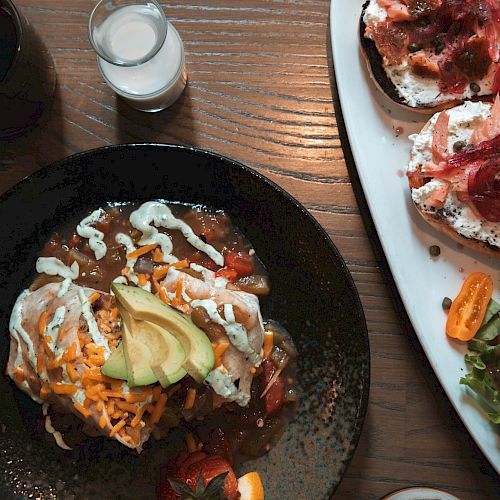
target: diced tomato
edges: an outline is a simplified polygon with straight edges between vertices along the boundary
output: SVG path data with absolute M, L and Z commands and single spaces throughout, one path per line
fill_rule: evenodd
M 284 377 L 281 373 L 277 378 L 264 397 L 265 416 L 271 416 L 277 413 L 282 407 L 284 403 L 285 387 L 285 382 Z M 263 370 L 262 377 L 262 388 L 265 389 L 276 372 L 276 368 L 272 362 L 268 360 L 264 360 L 262 363 Z
M 253 272 L 253 263 L 251 258 L 249 254 L 244 252 L 238 252 L 228 251 L 225 256 L 225 262 L 228 267 L 233 269 L 237 272 L 240 277 L 250 276 Z
M 226 267 L 219 269 L 215 274 L 216 277 L 222 277 L 228 280 L 229 281 L 233 281 L 237 280 L 239 276 L 237 271 L 234 269 Z

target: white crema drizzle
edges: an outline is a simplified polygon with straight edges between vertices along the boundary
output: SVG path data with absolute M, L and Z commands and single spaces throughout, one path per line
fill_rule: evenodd
M 229 401 L 235 402 L 239 405 L 243 407 L 247 405 L 250 399 L 250 395 L 243 394 L 232 381 L 231 377 L 227 370 L 222 365 L 210 372 L 206 378 L 204 383 L 210 386 L 214 391 L 217 394 Z
M 139 242 L 141 246 L 156 243 L 160 245 L 163 255 L 164 262 L 174 262 L 178 259 L 172 255 L 173 246 L 172 241 L 168 235 L 160 233 L 156 228 L 161 227 L 174 230 L 179 230 L 190 244 L 195 248 L 203 252 L 220 266 L 224 266 L 224 258 L 215 248 L 204 242 L 198 237 L 194 233 L 190 226 L 181 220 L 174 217 L 170 209 L 164 204 L 152 201 L 145 203 L 130 215 L 130 221 L 133 227 L 144 234 Z
M 102 209 L 97 209 L 79 223 L 76 229 L 79 236 L 89 239 L 89 245 L 94 253 L 97 260 L 103 259 L 107 251 L 107 247 L 103 240 L 104 234 L 92 226 L 103 219 L 105 213 Z
M 83 315 L 87 323 L 89 328 L 89 332 L 93 340 L 96 345 L 101 346 L 105 348 L 107 354 L 109 355 L 111 351 L 109 347 L 108 343 L 106 339 L 99 330 L 91 309 L 90 304 L 83 288 L 79 287 L 78 291 L 78 295 L 81 303 Z
M 241 352 L 248 356 L 249 361 L 257 367 L 262 360 L 261 356 L 252 349 L 249 344 L 247 331 L 245 327 L 236 321 L 232 304 L 224 304 L 224 314 L 226 319 L 222 318 L 217 309 L 217 304 L 212 300 L 207 299 L 203 300 L 193 300 L 190 304 L 192 308 L 203 307 L 212 321 L 223 327 L 232 345 Z
M 36 269 L 38 273 L 44 273 L 53 276 L 60 276 L 64 279 L 57 294 L 58 299 L 59 298 L 63 297 L 68 290 L 71 282 L 79 276 L 79 265 L 76 261 L 69 267 L 55 257 L 39 257 L 36 262 Z
M 127 256 L 136 250 L 131 237 L 123 233 L 118 233 L 115 238 L 116 242 L 126 247 L 127 261 L 126 267 L 128 267 L 128 271 L 125 275 L 126 279 L 139 287 L 138 278 L 134 271 L 134 267 L 138 258 L 130 258 Z M 150 292 L 151 290 L 151 283 L 148 281 L 145 285 L 140 287 Z M 114 282 L 123 283 L 122 277 L 119 277 L 112 281 Z

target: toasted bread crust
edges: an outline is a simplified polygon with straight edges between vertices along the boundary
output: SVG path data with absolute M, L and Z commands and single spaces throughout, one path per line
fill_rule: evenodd
M 393 101 L 403 108 L 426 114 L 437 112 L 454 107 L 464 102 L 464 99 L 452 99 L 435 106 L 409 106 L 406 101 L 399 93 L 396 87 L 385 71 L 382 57 L 378 50 L 374 41 L 364 36 L 366 28 L 367 27 L 363 19 L 366 10 L 371 0 L 367 0 L 363 6 L 360 18 L 359 29 L 359 35 L 362 52 L 367 64 L 370 75 L 376 86 Z M 482 100 L 488 101 L 493 99 L 493 95 L 483 95 L 469 100 L 477 101 Z
M 480 253 L 493 257 L 500 258 L 500 247 L 493 246 L 486 242 L 480 241 L 476 239 L 467 238 L 459 233 L 451 226 L 446 218 L 439 212 L 434 214 L 423 211 L 421 207 L 418 204 L 414 203 L 415 207 L 424 220 L 436 229 L 444 233 L 453 240 L 462 245 Z M 414 188 L 418 188 L 414 178 L 408 177 L 410 192 Z M 429 120 L 420 133 L 425 132 L 430 126 L 430 120 Z M 409 157 L 412 158 L 413 154 Z

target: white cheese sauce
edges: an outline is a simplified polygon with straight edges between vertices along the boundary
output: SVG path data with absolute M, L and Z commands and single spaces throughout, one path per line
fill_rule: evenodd
M 490 245 L 500 247 L 500 224 L 485 220 L 465 202 L 460 201 L 454 192 L 449 192 L 441 210 L 425 205 L 426 196 L 430 194 L 432 190 L 443 185 L 445 181 L 434 179 L 419 188 L 413 188 L 411 193 L 413 201 L 425 212 L 433 214 L 439 213 L 444 216 L 448 224 L 458 233 L 467 238 L 471 238 L 486 242 Z M 449 127 L 448 152 L 453 152 L 453 145 L 459 141 L 469 142 L 473 133 L 475 126 L 489 117 L 491 113 L 491 105 L 479 102 L 467 102 L 462 105 L 446 111 L 449 116 Z M 440 113 L 436 113 L 431 119 L 427 128 L 418 134 L 414 134 L 409 137 L 413 142 L 411 153 L 411 159 L 407 168 L 407 172 L 414 172 L 420 167 L 425 174 L 427 162 L 432 162 L 432 149 L 433 131 Z
M 82 312 L 85 319 L 88 325 L 89 329 L 89 333 L 93 340 L 96 345 L 104 347 L 108 357 L 111 352 L 108 343 L 106 339 L 99 330 L 91 309 L 90 304 L 83 288 L 79 287 L 78 291 L 78 295 L 82 306 Z
M 76 229 L 78 235 L 89 240 L 89 245 L 94 253 L 97 260 L 101 259 L 106 255 L 107 249 L 106 245 L 103 240 L 105 234 L 91 226 L 101 221 L 105 216 L 105 212 L 101 209 L 97 209 L 79 223 Z
M 214 391 L 218 395 L 229 401 L 234 402 L 243 407 L 248 405 L 250 398 L 250 394 L 247 395 L 242 393 L 231 380 L 231 376 L 223 366 L 219 366 L 210 372 L 207 376 L 204 382 L 205 384 L 210 386 Z
M 220 266 L 224 266 L 224 258 L 215 248 L 204 242 L 198 237 L 194 233 L 190 226 L 183 221 L 174 217 L 169 207 L 164 204 L 159 202 L 152 201 L 147 202 L 142 205 L 130 215 L 130 221 L 133 227 L 144 234 L 139 242 L 142 245 L 158 243 L 162 250 L 164 262 L 174 262 L 178 259 L 172 255 L 173 246 L 172 241 L 168 235 L 159 232 L 156 228 L 161 227 L 174 230 L 179 230 L 190 244 L 195 248 L 203 252 Z
M 260 354 L 256 353 L 250 346 L 248 340 L 248 334 L 246 328 L 241 324 L 236 321 L 232 304 L 224 304 L 224 314 L 226 319 L 222 318 L 217 309 L 217 304 L 212 300 L 207 299 L 203 300 L 193 300 L 190 304 L 192 308 L 203 307 L 206 311 L 210 319 L 223 327 L 232 345 L 247 356 L 249 361 L 257 367 L 262 360 Z

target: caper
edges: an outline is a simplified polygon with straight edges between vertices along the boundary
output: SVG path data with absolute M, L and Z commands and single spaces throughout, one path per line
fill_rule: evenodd
M 417 52 L 422 49 L 422 46 L 420 44 L 414 43 L 410 43 L 408 46 L 408 50 L 412 53 Z
M 467 143 L 465 141 L 461 140 L 456 142 L 453 145 L 453 151 L 456 152 L 460 151 L 466 147 L 467 145 Z
M 472 92 L 476 93 L 476 94 L 480 92 L 480 87 L 477 83 L 473 82 L 470 84 L 470 88 Z
M 419 19 L 418 19 L 416 23 L 418 27 L 426 27 L 429 23 L 429 19 L 424 17 Z
M 436 257 L 440 255 L 440 247 L 437 245 L 433 245 L 429 247 L 429 252 L 432 257 Z
M 442 302 L 442 307 L 444 310 L 448 310 L 450 309 L 452 304 L 452 300 L 448 297 L 445 297 Z

